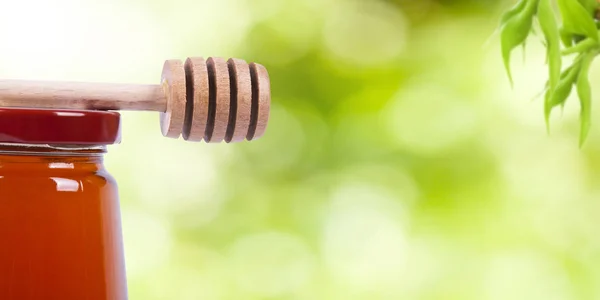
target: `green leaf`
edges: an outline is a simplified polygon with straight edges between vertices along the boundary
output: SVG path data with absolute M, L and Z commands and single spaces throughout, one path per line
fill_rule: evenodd
M 500 19 L 500 26 L 501 26 L 518 14 L 522 12 L 525 8 L 528 0 L 519 0 L 518 3 L 504 13 L 502 15 Z
M 577 1 L 571 0 L 558 0 L 558 4 L 561 14 L 565 31 L 575 35 L 580 35 L 591 38 L 598 41 L 599 39 L 595 24 L 593 18 L 582 4 Z
M 584 7 L 591 17 L 592 16 L 593 16 L 600 5 L 599 6 L 600 3 L 596 0 L 578 0 L 580 4 Z
M 524 44 L 532 28 L 533 19 L 535 12 L 538 0 L 527 0 L 524 8 L 511 16 L 509 19 L 507 19 L 501 27 L 501 47 L 504 64 L 511 86 L 513 86 L 513 81 L 510 68 L 511 52 L 520 45 Z
M 562 64 L 562 59 L 560 51 L 560 39 L 557 22 L 554 13 L 552 9 L 550 0 L 540 0 L 537 13 L 538 21 L 544 35 L 547 52 L 546 58 L 549 70 L 549 80 L 544 103 L 545 119 L 548 133 L 550 130 L 549 120 L 552 107 L 550 104 L 550 95 L 552 95 L 556 89 L 560 79 Z
M 569 47 L 573 46 L 574 42 L 574 36 L 573 34 L 568 32 L 564 27 L 562 27 L 559 29 L 559 33 L 562 41 L 565 47 Z
M 590 38 L 586 38 L 586 39 L 578 43 L 574 46 L 566 49 L 562 51 L 562 55 L 567 55 L 577 53 L 583 53 L 588 52 L 594 48 L 596 48 L 600 47 L 600 43 L 596 40 Z
M 560 76 L 562 65 L 562 60 L 560 52 L 560 37 L 558 31 L 558 25 L 553 11 L 551 5 L 551 0 L 540 0 L 537 13 L 538 20 L 546 41 L 547 53 L 547 59 L 549 67 L 550 89 L 555 89 Z
M 577 79 L 578 74 L 581 67 L 581 59 L 577 59 L 573 64 L 573 65 L 562 72 L 561 77 L 557 86 L 554 91 L 550 91 L 551 94 L 549 98 L 549 110 L 559 105 L 562 105 L 568 98 Z
M 550 129 L 549 120 L 552 109 L 558 105 L 562 105 L 566 100 L 570 94 L 579 69 L 579 60 L 576 60 L 573 64 L 560 73 L 559 82 L 554 90 L 549 89 L 549 82 L 546 83 L 546 91 L 544 105 L 544 110 L 547 129 L 548 133 Z
M 544 114 L 546 126 L 547 133 L 549 134 L 550 132 L 550 119 L 552 108 L 553 108 L 551 104 L 551 97 L 553 93 L 553 91 L 549 89 L 547 89 L 545 94 L 544 97 Z
M 581 68 L 578 75 L 577 84 L 577 92 L 579 97 L 581 109 L 580 114 L 580 131 L 579 146 L 582 147 L 587 138 L 591 125 L 591 98 L 592 100 L 591 86 L 589 80 L 589 73 L 591 65 L 597 53 L 595 52 L 589 52 L 584 55 L 581 64 Z

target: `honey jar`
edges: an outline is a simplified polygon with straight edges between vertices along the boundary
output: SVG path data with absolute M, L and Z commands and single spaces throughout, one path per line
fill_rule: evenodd
M 127 299 L 127 292 L 118 191 L 116 181 L 103 166 L 103 156 L 108 145 L 120 142 L 120 116 L 119 112 L 7 108 L 1 108 L 0 113 L 0 299 L 7 300 L 47 299 L 68 300 L 72 299 L 83 300 Z

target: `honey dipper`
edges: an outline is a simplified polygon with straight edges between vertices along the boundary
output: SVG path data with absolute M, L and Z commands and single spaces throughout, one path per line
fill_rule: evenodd
M 240 59 L 209 58 L 205 60 L 200 57 L 190 57 L 184 63 L 180 60 L 168 60 L 164 63 L 160 84 L 156 85 L 37 81 L 9 80 L 0 80 L 0 107 L 13 107 L 55 109 L 113 110 L 160 111 L 160 123 L 162 134 L 170 138 L 177 138 L 181 136 L 188 141 L 204 141 L 209 143 L 250 141 L 259 138 L 264 134 L 268 122 L 270 106 L 270 79 L 267 71 L 262 65 L 254 63 L 249 64 Z

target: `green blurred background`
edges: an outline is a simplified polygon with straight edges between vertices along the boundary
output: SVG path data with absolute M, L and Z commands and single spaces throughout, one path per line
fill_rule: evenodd
M 203 56 L 239 57 L 265 65 L 270 73 L 273 93 L 271 119 L 265 137 L 252 143 L 207 145 L 167 139 L 160 135 L 158 117 L 155 113 L 123 113 L 123 144 L 111 146 L 105 163 L 120 185 L 130 298 L 147 300 L 360 299 L 600 299 L 600 125 L 594 126 L 585 148 L 578 150 L 578 106 L 575 98 L 553 117 L 551 135 L 546 134 L 541 100 L 534 98 L 546 80 L 543 48 L 538 38 L 529 40 L 525 57 L 517 50 L 513 64 L 516 86 L 511 90 L 502 68 L 497 37 L 493 35 L 500 13 L 515 1 L 351 0 L 48 0 L 4 2 L 0 15 L 0 36 L 4 37 L 0 53 L 0 76 L 11 78 L 144 83 L 157 83 L 164 59 Z M 593 67 L 592 79 L 600 83 L 598 68 Z

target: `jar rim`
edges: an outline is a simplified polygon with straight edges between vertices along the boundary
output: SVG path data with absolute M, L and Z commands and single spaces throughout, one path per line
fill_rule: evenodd
M 63 109 L 42 109 L 20 108 L 0 108 L 0 143 L 51 145 L 80 145 L 85 146 L 118 144 L 121 140 L 121 128 L 120 113 L 112 111 L 73 110 Z

